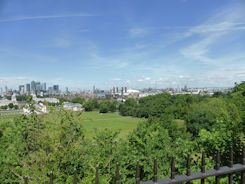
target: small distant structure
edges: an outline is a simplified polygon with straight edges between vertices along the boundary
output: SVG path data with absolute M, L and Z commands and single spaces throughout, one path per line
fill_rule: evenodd
M 27 115 L 34 113 L 39 114 L 47 113 L 48 112 L 47 107 L 47 106 L 42 103 L 36 103 L 38 104 L 33 104 L 34 107 L 34 111 L 31 110 L 31 106 L 30 104 L 26 104 L 26 105 L 23 109 L 24 114 Z
M 66 110 L 79 111 L 83 111 L 84 109 L 81 104 L 77 103 L 64 102 L 64 104 L 63 108 Z
M 13 103 L 11 100 L 3 99 L 1 100 L 0 101 L 0 107 L 3 106 L 10 105 L 8 104 Z
M 16 94 L 14 93 L 11 98 L 11 100 L 13 103 L 17 103 Z
M 11 98 L 11 100 L 5 99 L 0 100 L 0 107 L 3 106 L 10 105 L 8 104 L 13 103 L 15 105 L 19 105 L 16 99 L 16 94 L 14 93 Z
M 38 97 L 34 94 L 32 94 L 33 100 L 36 102 L 44 102 L 55 103 L 59 103 L 59 99 L 55 98 L 36 98 Z

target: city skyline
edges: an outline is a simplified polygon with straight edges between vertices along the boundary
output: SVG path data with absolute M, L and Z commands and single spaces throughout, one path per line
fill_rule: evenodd
M 92 89 L 93 85 L 101 89 L 109 89 L 115 86 L 127 86 L 131 88 L 157 87 L 162 88 L 183 86 L 196 87 L 233 87 L 235 82 L 245 81 L 245 44 L 245 0 L 224 0 L 220 1 L 204 0 L 197 1 L 193 0 L 157 0 L 153 2 L 136 0 L 116 1 L 106 0 L 102 2 L 98 0 L 90 1 L 85 0 L 59 1 L 35 0 L 37 1 L 25 0 L 21 1 L 15 0 L 10 1 L 2 0 L 0 4 L 0 65 L 1 69 L 0 76 L 0 87 L 18 88 L 19 84 L 25 84 L 31 81 L 45 81 L 48 86 L 58 84 L 63 91 L 67 87 L 72 90 L 81 89 Z

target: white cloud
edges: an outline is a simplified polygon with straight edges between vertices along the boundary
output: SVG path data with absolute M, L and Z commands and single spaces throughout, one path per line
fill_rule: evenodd
M 136 81 L 141 82 L 146 82 L 151 80 L 151 78 L 150 77 L 146 77 L 142 79 L 139 79 Z
M 245 31 L 245 21 L 244 23 L 245 14 L 239 10 L 241 9 L 236 7 L 237 8 L 231 8 L 234 12 L 230 13 L 231 9 L 226 9 L 211 18 L 202 24 L 199 25 L 192 28 L 187 32 L 185 33 L 185 37 L 198 36 L 200 39 L 186 46 L 180 50 L 180 53 L 187 58 L 195 61 L 199 61 L 210 64 L 215 64 L 224 61 L 225 57 L 221 58 L 216 56 L 210 56 L 209 52 L 215 52 L 213 47 L 218 45 L 222 42 L 224 42 L 228 36 L 231 40 L 233 36 L 234 38 L 237 31 Z M 237 52 L 234 56 L 232 57 L 236 57 Z
M 61 38 L 57 38 L 54 43 L 54 47 L 61 48 L 66 48 L 70 47 L 71 43 L 68 39 Z
M 85 17 L 98 16 L 96 15 L 89 14 L 83 13 L 85 14 L 75 14 L 59 15 L 51 15 L 35 16 L 22 16 L 10 18 L 2 19 L 0 19 L 0 23 L 3 22 L 10 22 L 21 21 L 30 20 L 47 19 L 56 19 L 63 18 L 80 17 Z
M 141 37 L 147 35 L 149 33 L 149 29 L 145 28 L 131 28 L 129 31 L 129 35 L 134 38 L 139 37 Z
M 57 61 L 57 59 L 51 56 L 47 55 L 39 54 L 40 53 L 35 53 L 24 50 L 18 48 L 18 49 L 11 47 L 13 48 L 10 48 L 6 46 L 0 46 L 0 54 L 1 52 L 3 53 L 9 57 L 19 58 L 17 59 L 19 60 L 23 59 L 36 62 L 47 63 L 56 63 Z

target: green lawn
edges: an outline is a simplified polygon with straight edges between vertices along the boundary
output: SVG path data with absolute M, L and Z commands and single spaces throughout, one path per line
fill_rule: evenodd
M 100 114 L 100 113 L 96 111 L 97 112 L 83 112 L 81 122 L 85 129 L 85 135 L 88 136 L 93 136 L 94 134 L 94 129 L 102 130 L 106 128 L 113 130 L 120 130 L 120 132 L 119 137 L 123 138 L 127 136 L 132 130 L 136 128 L 138 123 L 144 120 L 138 118 L 121 116 L 116 113 L 110 113 Z
M 117 113 L 109 113 L 101 114 L 97 111 L 92 111 L 94 112 L 83 112 L 81 116 L 77 119 L 83 126 L 85 130 L 85 136 L 89 138 L 90 137 L 92 137 L 95 133 L 94 129 L 102 130 L 107 128 L 108 129 L 115 130 L 120 130 L 120 132 L 119 137 L 122 138 L 126 137 L 128 134 L 136 128 L 138 123 L 144 120 L 143 118 L 137 118 L 131 117 L 121 116 Z M 42 117 L 48 121 L 55 121 L 54 118 L 55 117 L 51 114 L 47 114 Z M 0 123 L 8 120 L 12 120 L 17 115 L 13 116 L 12 114 L 11 118 L 9 115 L 7 119 L 1 119 L 1 115 L 0 118 Z M 5 114 L 4 118 L 6 118 L 7 117 Z

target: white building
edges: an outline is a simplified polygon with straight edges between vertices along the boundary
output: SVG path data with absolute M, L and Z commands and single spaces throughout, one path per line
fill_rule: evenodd
M 135 95 L 137 95 L 141 92 L 139 90 L 130 89 L 126 90 L 126 92 L 124 94 L 124 96 Z
M 11 100 L 5 99 L 0 100 L 0 106 L 5 106 L 10 104 L 11 103 L 15 104 L 13 105 L 18 105 L 18 103 L 16 99 L 16 95 L 14 93 L 11 98 Z
M 13 103 L 11 100 L 3 99 L 1 100 L 0 101 L 0 106 L 5 106 L 11 104 L 9 103 Z
M 44 102 L 55 103 L 59 103 L 59 100 L 56 98 L 37 98 L 35 94 L 32 94 L 33 100 L 36 102 Z
M 34 108 L 35 108 L 34 112 L 38 114 L 47 113 L 48 112 L 47 109 L 46 105 L 42 104 L 44 103 L 40 103 L 38 104 L 34 104 Z M 24 114 L 28 114 L 27 115 L 32 113 L 31 109 L 29 104 L 27 104 L 23 109 Z
M 83 110 L 82 105 L 78 103 L 76 103 L 64 102 L 64 106 L 63 106 L 65 110 L 82 111 Z

